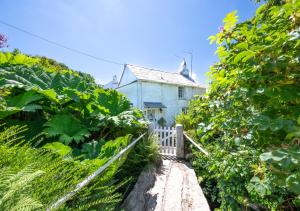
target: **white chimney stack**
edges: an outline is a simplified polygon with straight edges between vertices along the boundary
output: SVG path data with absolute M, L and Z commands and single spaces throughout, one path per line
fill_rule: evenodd
M 113 77 L 113 81 L 114 85 L 116 83 L 118 83 L 117 76 L 115 74 Z
M 114 89 L 118 88 L 118 80 L 116 75 L 114 75 L 113 78 L 113 80 L 103 86 L 105 90 L 106 89 Z

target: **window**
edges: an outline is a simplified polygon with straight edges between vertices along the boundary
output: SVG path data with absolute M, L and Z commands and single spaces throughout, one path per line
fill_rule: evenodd
M 178 87 L 178 98 L 180 99 L 184 99 L 185 97 L 185 92 L 184 87 Z
M 183 107 L 182 110 L 183 113 L 186 114 L 187 114 L 187 107 Z

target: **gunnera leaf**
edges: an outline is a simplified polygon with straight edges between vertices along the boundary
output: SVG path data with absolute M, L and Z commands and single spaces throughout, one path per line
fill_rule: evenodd
M 54 116 L 51 120 L 44 124 L 45 127 L 44 132 L 46 132 L 46 136 L 49 137 L 53 137 L 58 136 L 60 141 L 67 145 L 69 145 L 73 140 L 77 143 L 81 142 L 82 141 L 91 134 L 89 133 L 88 129 L 85 126 L 81 124 L 81 122 L 70 114 L 59 114 Z
M 53 143 L 48 143 L 43 146 L 43 148 L 48 149 L 55 153 L 59 154 L 60 156 L 64 156 L 68 154 L 72 151 L 72 148 L 63 144 L 64 143 L 56 142 L 51 142 Z
M 27 105 L 32 103 L 33 102 L 37 101 L 43 98 L 41 95 L 31 90 L 30 91 L 24 92 L 16 96 L 10 97 L 7 99 L 7 103 L 8 107 L 17 107 L 21 108 Z

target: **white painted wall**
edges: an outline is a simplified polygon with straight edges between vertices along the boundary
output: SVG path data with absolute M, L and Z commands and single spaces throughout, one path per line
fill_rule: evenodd
M 152 82 L 137 80 L 136 76 L 127 68 L 125 68 L 119 87 L 117 90 L 126 95 L 134 106 L 142 110 L 145 110 L 144 106 L 144 102 L 160 102 L 168 108 L 161 110 L 163 112 L 157 111 L 156 120 L 158 120 L 161 116 L 164 117 L 167 122 L 167 126 L 172 126 L 175 122 L 175 117 L 182 112 L 182 108 L 187 107 L 189 100 L 193 99 L 194 95 L 203 95 L 205 92 L 205 88 L 195 87 L 191 87 L 185 86 L 185 99 L 178 99 L 178 88 L 180 85 L 167 84 Z
M 142 94 L 141 101 L 144 102 L 160 102 L 166 106 L 167 107 L 163 115 L 167 122 L 167 125 L 170 126 L 174 124 L 175 122 L 175 117 L 179 114 L 181 113 L 182 109 L 183 108 L 188 106 L 188 102 L 196 95 L 201 95 L 205 93 L 205 89 L 198 88 L 192 87 L 185 87 L 186 95 L 185 99 L 179 99 L 178 96 L 178 85 L 167 84 L 163 84 L 148 82 L 142 82 L 141 84 L 142 90 Z
M 138 103 L 138 83 L 136 82 L 132 83 L 131 83 L 127 85 L 122 86 L 118 88 L 117 87 L 117 92 L 118 91 L 126 95 L 127 97 L 131 102 L 134 107 L 139 108 L 140 108 L 139 104 Z
M 125 94 L 129 99 L 132 103 L 134 107 L 144 110 L 144 102 L 160 102 L 166 106 L 167 108 L 162 111 L 157 117 L 156 115 L 157 121 L 160 117 L 160 116 L 164 117 L 167 122 L 167 126 L 172 126 L 175 122 L 175 117 L 180 114 L 183 108 L 188 106 L 188 101 L 192 99 L 196 95 L 202 95 L 206 92 L 204 88 L 190 87 L 185 87 L 186 95 L 186 99 L 178 99 L 178 85 L 165 84 L 157 83 L 143 81 L 139 81 L 133 83 L 126 86 L 126 85 L 117 89 L 119 91 Z

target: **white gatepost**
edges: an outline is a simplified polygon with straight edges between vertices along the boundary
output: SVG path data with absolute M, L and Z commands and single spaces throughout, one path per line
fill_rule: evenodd
M 184 158 L 184 145 L 183 130 L 183 126 L 180 124 L 176 124 L 176 128 L 177 144 L 176 142 L 177 146 L 177 152 L 176 154 L 178 158 Z

